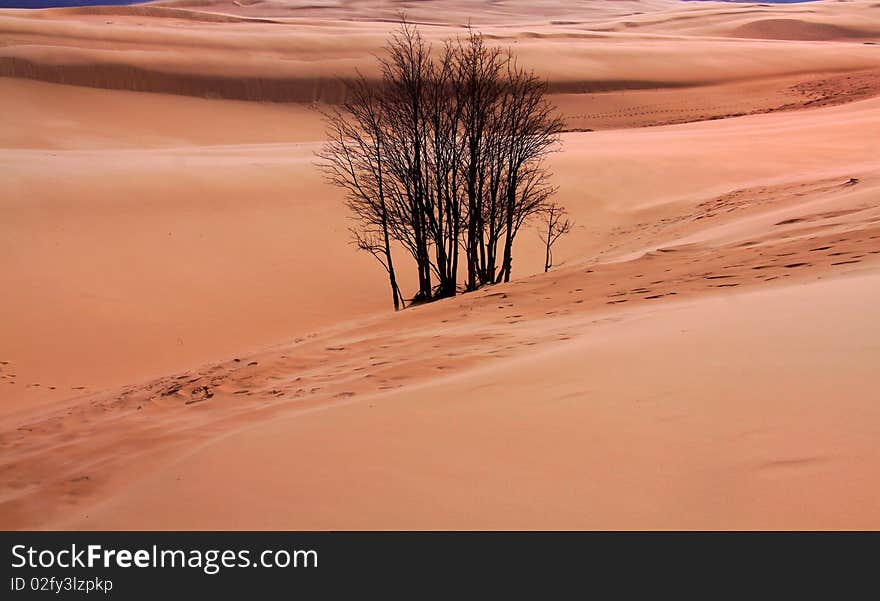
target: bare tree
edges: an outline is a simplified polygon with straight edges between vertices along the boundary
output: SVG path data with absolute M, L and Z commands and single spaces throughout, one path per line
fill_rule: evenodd
M 394 200 L 397 214 L 396 233 L 415 260 L 418 272 L 419 290 L 414 299 L 421 301 L 431 300 L 432 295 L 432 273 L 429 249 L 431 242 L 427 219 L 425 157 L 426 152 L 425 97 L 431 65 L 429 48 L 416 27 L 403 20 L 399 31 L 392 36 L 386 47 L 387 57 L 379 59 L 382 72 L 382 88 L 380 92 L 382 107 L 382 121 L 386 137 L 385 151 L 388 168 L 394 182 Z
M 357 247 L 368 252 L 378 259 L 387 272 L 395 310 L 399 310 L 404 303 L 396 278 L 391 245 L 391 224 L 387 196 L 384 159 L 385 153 L 385 134 L 381 120 L 381 100 L 374 94 L 366 80 L 361 75 L 350 87 L 349 100 L 338 110 L 326 114 L 325 119 L 328 125 L 328 140 L 319 154 L 320 164 L 329 182 L 347 191 L 347 204 L 359 225 L 351 230 Z
M 573 221 L 569 218 L 565 209 L 556 203 L 550 203 L 543 211 L 545 219 L 545 226 L 540 232 L 540 236 L 545 245 L 545 259 L 544 272 L 547 272 L 553 265 L 552 247 L 560 237 L 571 232 L 574 225 Z
M 411 302 L 420 302 L 451 296 L 457 293 L 459 257 L 463 250 L 466 262 L 465 291 L 510 279 L 515 237 L 524 223 L 544 211 L 555 191 L 543 161 L 556 148 L 563 123 L 546 97 L 547 83 L 519 66 L 509 52 L 487 46 L 482 35 L 474 31 L 433 51 L 415 27 L 404 21 L 386 45 L 386 56 L 380 59 L 381 81 L 375 86 L 360 77 L 349 84 L 348 102 L 326 115 L 330 139 L 319 154 L 320 165 L 331 183 L 343 189 L 356 226 L 352 229 L 356 246 L 376 257 L 387 271 L 395 309 L 404 302 L 396 278 L 392 248 L 402 248 L 412 257 L 417 271 L 419 287 Z
M 502 135 L 506 140 L 505 157 L 507 161 L 507 170 L 505 208 L 505 238 L 502 267 L 495 281 L 509 281 L 512 268 L 512 249 L 514 239 L 521 223 L 533 215 L 538 214 L 555 190 L 547 184 L 548 174 L 544 165 L 544 158 L 557 147 L 564 122 L 555 112 L 555 107 L 545 99 L 548 84 L 533 73 L 520 68 L 510 56 L 507 63 L 507 76 Z
M 498 142 L 492 134 L 492 123 L 497 121 L 498 104 L 502 94 L 501 74 L 504 68 L 504 56 L 500 49 L 487 47 L 483 35 L 471 30 L 466 40 L 458 40 L 455 49 L 456 77 L 455 93 L 462 103 L 461 127 L 465 145 L 465 183 L 467 231 L 464 243 L 467 257 L 467 290 L 473 290 L 486 281 L 485 267 L 487 263 L 485 208 L 487 196 L 494 199 L 493 189 L 489 188 L 491 175 L 495 175 L 493 157 L 497 157 Z

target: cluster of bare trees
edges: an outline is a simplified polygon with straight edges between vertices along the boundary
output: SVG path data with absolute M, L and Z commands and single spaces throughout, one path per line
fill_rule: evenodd
M 546 83 L 519 65 L 508 51 L 488 46 L 481 34 L 475 32 L 432 50 L 415 27 L 404 22 L 388 42 L 378 85 L 361 77 L 351 83 L 347 102 L 326 115 L 330 137 L 319 155 L 320 164 L 330 182 L 344 189 L 357 225 L 351 229 L 358 247 L 373 254 L 387 270 L 395 309 L 404 304 L 395 269 L 394 248 L 402 249 L 413 258 L 418 274 L 418 290 L 412 301 L 425 301 L 457 294 L 461 263 L 465 291 L 511 279 L 514 242 L 524 223 L 553 209 L 558 220 L 560 208 L 549 201 L 555 191 L 543 160 L 556 147 L 563 123 L 545 97 Z

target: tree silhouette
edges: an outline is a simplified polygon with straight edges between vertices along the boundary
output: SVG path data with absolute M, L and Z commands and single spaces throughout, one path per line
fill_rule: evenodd
M 553 265 L 553 261 L 552 248 L 556 241 L 562 236 L 570 233 L 573 228 L 574 224 L 568 217 L 564 208 L 554 203 L 550 203 L 543 211 L 546 225 L 540 232 L 540 236 L 545 245 L 545 259 L 544 272 L 546 273 Z
M 319 163 L 330 183 L 346 191 L 346 201 L 356 224 L 352 229 L 355 245 L 377 258 L 387 272 L 395 310 L 404 304 L 394 266 L 394 248 L 403 249 L 412 259 L 417 271 L 418 289 L 411 302 L 423 302 L 457 294 L 460 252 L 465 252 L 465 291 L 511 279 L 514 243 L 523 223 L 546 211 L 554 192 L 543 160 L 556 149 L 563 123 L 546 97 L 547 83 L 519 65 L 510 52 L 488 46 L 480 33 L 473 31 L 432 51 L 416 27 L 404 21 L 389 40 L 380 63 L 381 79 L 375 84 L 360 76 L 348 84 L 348 100 L 335 110 L 325 112 L 329 138 L 319 153 Z

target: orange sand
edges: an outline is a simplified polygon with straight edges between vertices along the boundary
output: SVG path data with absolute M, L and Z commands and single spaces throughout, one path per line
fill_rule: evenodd
M 321 10 L 282 3 L 168 2 L 139 6 L 40 11 L 0 11 L 0 291 L 0 528 L 321 528 L 879 528 L 880 397 L 872 378 L 880 359 L 880 65 L 880 10 L 867 1 L 772 6 L 656 0 L 504 3 L 504 9 L 452 0 L 417 3 L 409 14 L 433 40 L 455 35 L 469 19 L 546 76 L 570 129 L 552 163 L 560 198 L 579 225 L 556 251 L 558 267 L 545 276 L 536 234 L 525 233 L 515 261 L 517 281 L 393 315 L 381 269 L 350 247 L 340 193 L 323 183 L 312 158 L 323 134 L 315 103 L 340 99 L 339 78 L 361 68 L 369 75 L 397 4 L 375 0 Z

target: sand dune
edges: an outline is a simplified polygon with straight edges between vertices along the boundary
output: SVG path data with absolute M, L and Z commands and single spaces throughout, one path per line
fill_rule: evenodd
M 227 425 L 225 433 L 164 461 L 141 479 L 117 471 L 112 485 L 122 491 L 108 498 L 94 492 L 97 484 L 73 478 L 62 486 L 76 508 L 58 525 L 76 528 L 401 529 L 690 528 L 876 528 L 880 523 L 873 474 L 879 460 L 876 398 L 860 383 L 871 377 L 876 360 L 859 351 L 861 339 L 879 334 L 874 323 L 866 333 L 863 317 L 877 303 L 880 280 L 875 275 L 712 298 L 695 304 L 677 303 L 630 313 L 595 313 L 587 324 L 569 315 L 542 321 L 523 337 L 512 341 L 503 328 L 483 329 L 485 356 L 466 361 L 439 356 L 434 366 L 437 373 L 462 373 L 418 383 L 382 371 L 382 360 L 400 361 L 380 348 L 361 364 L 346 348 L 337 353 L 347 358 L 332 379 L 358 374 L 321 407 L 302 402 L 301 408 L 256 424 Z M 502 300 L 510 311 L 525 311 L 518 301 L 530 291 L 520 286 Z M 527 354 L 508 347 L 536 344 L 537 330 L 554 332 L 557 342 L 528 347 Z M 372 376 L 402 391 L 379 393 L 361 383 Z M 749 395 L 739 395 L 742 373 L 749 373 Z M 458 347 L 480 344 L 473 338 L 448 340 Z M 85 465 L 77 474 L 100 473 L 100 466 Z M 200 400 L 186 391 L 176 403 Z M 798 328 L 772 317 L 784 313 Z
M 424 0 L 417 2 L 393 2 L 349 0 L 320 4 L 293 0 L 168 0 L 154 3 L 158 6 L 178 7 L 235 14 L 283 16 L 364 21 L 396 21 L 402 9 L 413 22 L 436 23 L 466 23 L 470 21 L 481 25 L 492 23 L 505 25 L 511 23 L 566 19 L 582 19 L 586 14 L 593 19 L 614 19 L 678 7 L 677 0 L 580 0 L 573 2 L 562 0 L 540 0 L 529 2 L 520 1 L 499 3 L 492 0 Z
M 271 23 L 271 20 L 237 15 L 212 12 L 201 10 L 189 10 L 185 8 L 179 8 L 150 4 L 137 5 L 117 6 L 110 5 L 98 6 L 88 6 L 53 10 L 51 15 L 65 15 L 132 17 L 165 18 L 199 22 L 224 23 L 259 22 Z
M 460 31 L 468 17 L 548 78 L 569 130 L 552 162 L 555 184 L 579 227 L 557 247 L 558 267 L 545 275 L 536 233 L 528 231 L 516 256 L 515 282 L 392 315 L 380 268 L 350 247 L 340 193 L 323 183 L 312 158 L 322 139 L 319 105 L 341 99 L 339 78 L 370 69 L 398 4 L 351 0 L 320 9 L 297 2 L 240 2 L 185 0 L 130 7 L 0 12 L 0 258 L 0 527 L 12 528 L 880 528 L 877 437 L 880 421 L 871 376 L 878 361 L 876 307 L 880 290 L 880 60 L 871 42 L 880 30 L 878 11 L 870 2 L 824 2 L 785 6 L 671 1 L 466 3 L 448 0 L 411 4 L 411 14 L 436 41 Z
M 0 114 L 0 148 L 60 149 L 105 149 L 227 145 L 244 144 L 312 142 L 323 135 L 324 127 L 315 108 L 298 104 L 260 103 L 209 100 L 186 97 L 165 97 L 137 92 L 101 90 L 76 86 L 62 86 L 42 82 L 0 78 L 0 94 L 9 110 Z M 161 119 L 156 118 L 157 111 L 161 111 Z
M 822 40 L 871 39 L 877 39 L 877 34 L 876 30 L 842 26 L 825 23 L 816 23 L 794 19 L 763 19 L 740 26 L 734 29 L 730 35 L 737 37 L 785 40 Z
M 649 32 L 695 36 L 718 36 L 778 40 L 845 41 L 860 41 L 864 39 L 877 39 L 877 26 L 880 15 L 875 3 L 870 0 L 858 0 L 851 2 L 826 1 L 791 4 L 766 4 L 754 3 L 743 6 L 733 6 L 729 3 L 715 2 L 701 2 L 699 6 L 674 3 L 659 11 L 642 13 L 622 22 L 615 21 L 603 29 L 612 31 Z
M 154 6 L 99 8 L 51 11 L 0 11 L 0 35 L 12 41 L 0 47 L 0 75 L 74 85 L 223 98 L 285 102 L 339 102 L 344 91 L 338 80 L 361 71 L 370 77 L 376 73 L 372 55 L 380 51 L 385 36 L 395 25 L 389 21 L 352 22 L 350 12 L 360 7 L 372 15 L 381 3 L 357 3 L 329 10 L 296 8 L 297 17 L 273 22 L 204 22 L 176 12 L 174 18 L 155 18 L 152 12 L 172 9 Z M 873 46 L 857 43 L 839 43 L 832 48 L 801 42 L 786 44 L 756 40 L 728 44 L 705 38 L 709 35 L 739 35 L 732 30 L 718 30 L 716 22 L 736 22 L 730 6 L 706 8 L 665 1 L 652 6 L 665 10 L 649 10 L 624 31 L 606 31 L 600 20 L 610 13 L 618 24 L 622 5 L 631 10 L 642 3 L 591 2 L 577 14 L 592 16 L 593 21 L 544 20 L 563 8 L 550 4 L 539 11 L 532 3 L 508 3 L 513 13 L 533 18 L 531 22 L 519 18 L 500 24 L 490 19 L 481 29 L 499 44 L 515 45 L 520 59 L 546 76 L 555 92 L 574 93 L 687 87 L 808 74 L 880 69 L 880 62 Z M 815 27 L 858 29 L 860 38 L 880 38 L 880 12 L 860 4 L 823 3 Z M 426 35 L 438 41 L 464 32 L 464 22 L 441 22 L 426 29 Z M 735 26 L 766 33 L 775 28 L 756 24 L 775 20 L 751 20 Z M 466 14 L 480 25 L 479 10 L 455 13 L 453 8 L 447 15 Z M 260 3 L 264 8 L 293 9 L 285 3 Z M 775 7 L 767 15 L 801 9 Z M 805 36 L 787 35 L 787 39 L 817 39 L 805 32 Z M 858 24 L 838 25 L 842 15 L 853 21 Z M 685 17 L 689 28 L 680 30 L 678 23 Z M 324 20 L 314 20 L 313 11 L 321 13 Z M 790 32 L 798 27 L 775 27 Z M 534 23 L 535 14 L 546 16 Z

